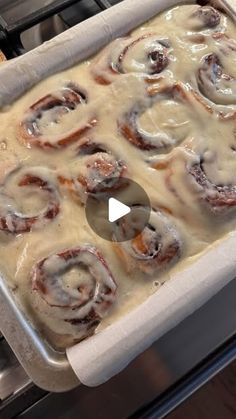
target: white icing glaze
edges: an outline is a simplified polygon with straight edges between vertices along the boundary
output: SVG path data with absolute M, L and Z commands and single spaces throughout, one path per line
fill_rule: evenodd
M 173 273 L 183 268 L 208 247 L 236 227 L 235 216 L 215 218 L 203 201 L 203 188 L 189 172 L 191 167 L 203 160 L 205 174 L 212 183 L 218 185 L 236 185 L 235 92 L 235 52 L 230 47 L 227 38 L 212 36 L 218 32 L 226 34 L 230 39 L 236 38 L 236 30 L 232 20 L 221 14 L 220 24 L 214 27 L 205 27 L 197 14 L 199 5 L 177 6 L 163 13 L 137 29 L 128 37 L 116 40 L 94 58 L 41 82 L 0 114 L 0 154 L 1 168 L 0 179 L 6 193 L 11 191 L 13 198 L 18 197 L 22 211 L 37 211 L 43 203 L 35 196 L 20 197 L 15 186 L 6 182 L 9 173 L 19 167 L 45 166 L 51 173 L 50 177 L 60 197 L 60 213 L 42 229 L 34 229 L 28 233 L 12 236 L 0 231 L 0 267 L 11 284 L 17 285 L 16 294 L 21 299 L 30 318 L 41 327 L 55 345 L 64 346 L 78 337 L 78 331 L 72 324 L 62 321 L 60 307 L 54 307 L 52 316 L 51 307 L 31 288 L 30 275 L 33 266 L 39 261 L 64 249 L 91 244 L 103 255 L 118 285 L 117 302 L 107 317 L 102 320 L 101 329 L 145 299 Z M 98 237 L 90 228 L 85 218 L 83 188 L 79 192 L 80 199 L 75 199 L 79 186 L 76 182 L 78 172 L 86 175 L 86 160 L 91 157 L 79 153 L 80 145 L 87 140 L 102 145 L 102 149 L 127 165 L 127 175 L 139 183 L 148 193 L 153 208 L 161 213 L 181 242 L 181 258 L 178 263 L 152 275 L 147 275 L 139 269 L 127 271 L 112 245 Z M 40 131 L 54 144 L 63 133 L 74 132 L 77 126 L 96 118 L 85 135 L 62 147 L 44 149 L 25 139 L 20 129 L 30 107 L 44 96 L 52 93 L 61 98 L 61 90 L 70 83 L 77 85 L 88 95 L 88 101 L 78 106 L 71 112 L 62 112 L 58 122 L 53 109 L 47 112 L 40 120 Z M 204 76 L 205 90 L 212 94 L 204 96 L 204 89 L 199 90 L 198 79 L 199 69 L 205 56 L 215 53 L 220 59 L 225 73 L 232 77 L 231 91 L 226 101 L 218 101 L 217 84 L 209 83 L 208 73 Z M 170 147 L 163 149 L 142 150 L 126 138 L 119 129 L 118 122 L 138 105 L 141 110 L 138 120 L 138 129 L 144 130 L 150 141 L 155 143 L 160 133 Z M 150 62 L 144 49 L 149 53 L 156 39 L 166 41 L 168 64 L 156 74 L 150 74 Z M 117 69 L 117 61 L 124 48 L 138 38 L 143 38 L 133 48 L 129 48 L 121 67 Z M 71 289 L 82 277 L 71 270 L 64 283 Z M 50 271 L 60 267 L 60 261 L 55 255 L 46 268 Z M 169 237 L 163 223 L 164 246 L 168 245 Z M 177 95 L 167 96 L 165 92 L 177 91 Z M 62 177 L 68 181 L 63 184 L 58 180 Z M 90 286 L 90 279 L 85 275 Z

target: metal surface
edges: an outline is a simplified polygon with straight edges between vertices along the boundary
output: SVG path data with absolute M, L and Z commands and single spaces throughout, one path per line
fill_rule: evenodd
M 0 400 L 4 400 L 10 396 L 23 388 L 31 382 L 31 381 L 22 367 L 17 361 L 13 353 L 4 339 L 2 338 L 0 341 Z
M 111 7 L 111 5 L 110 1 L 106 0 L 95 0 L 98 5 L 104 10 L 110 7 Z
M 1 23 L 6 32 L 11 35 L 15 33 L 19 33 L 29 28 L 47 18 L 58 13 L 71 5 L 80 1 L 81 0 L 58 0 L 50 1 L 50 0 L 42 2 L 29 0 L 23 2 L 21 1 L 16 1 L 9 3 L 9 1 L 4 1 L 0 0 L 1 19 Z
M 78 380 L 73 372 L 67 359 L 64 353 L 60 353 L 53 350 L 42 338 L 23 314 L 16 303 L 13 296 L 2 278 L 0 280 L 0 307 L 1 331 L 17 356 L 27 373 L 39 387 L 51 391 L 65 391 L 75 387 L 79 384 Z
M 0 403 L 0 415 L 1 419 L 13 419 L 22 412 L 26 411 L 27 409 L 31 407 L 49 393 L 41 389 L 30 383 L 20 390 L 19 390 L 6 400 Z M 49 418 L 46 414 L 44 418 Z
M 15 0 L 11 2 L 4 0 L 0 0 L 0 46 L 6 57 L 9 59 L 13 58 L 24 53 L 25 51 L 21 41 L 21 33 L 50 17 L 50 16 L 54 16 L 61 11 L 72 4 L 80 2 L 80 0 L 45 0 L 41 1 L 37 0 Z
M 63 20 L 67 25 L 72 26 L 81 22 L 86 19 L 87 19 L 101 11 L 101 9 L 105 9 L 109 7 L 107 6 L 112 6 L 117 4 L 121 2 L 123 0 L 81 0 L 79 4 L 75 4 L 61 12 L 60 15 Z
M 229 365 L 236 360 L 236 334 L 224 344 L 212 353 L 204 360 L 178 382 L 157 398 L 153 400 L 150 404 L 143 407 L 128 419 L 160 419 L 164 418 L 190 397 L 198 390 Z

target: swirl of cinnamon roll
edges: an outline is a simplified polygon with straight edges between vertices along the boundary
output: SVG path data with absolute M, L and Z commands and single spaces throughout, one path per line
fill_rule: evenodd
M 52 180 L 50 171 L 44 168 L 38 167 L 33 167 L 20 170 L 17 172 L 16 179 L 12 174 L 8 175 L 7 182 L 0 190 L 0 230 L 11 233 L 18 234 L 28 232 L 33 228 L 41 228 L 46 224 L 50 222 L 58 215 L 60 207 L 59 197 L 54 184 Z M 26 194 L 23 198 L 27 201 L 30 195 L 33 198 L 40 196 L 46 203 L 45 207 L 36 214 L 34 210 L 32 215 L 27 215 L 16 208 L 24 207 L 22 201 L 22 188 L 27 188 Z M 29 202 L 28 205 L 31 209 L 35 203 Z
M 225 34 L 216 34 L 213 36 L 219 48 L 219 53 L 212 53 L 205 56 L 202 61 L 202 64 L 198 71 L 197 78 L 198 87 L 201 94 L 215 104 L 224 105 L 231 105 L 236 104 L 236 80 L 234 76 L 230 74 L 231 73 L 225 69 L 226 65 L 231 65 L 232 59 L 232 54 L 235 55 L 236 51 L 236 41 L 229 39 Z
M 146 102 L 135 104 L 133 108 L 118 120 L 118 128 L 120 133 L 131 143 L 138 148 L 142 150 L 158 152 L 168 152 L 177 144 L 184 140 L 187 136 L 190 122 L 186 116 L 191 108 L 187 95 L 180 84 L 173 85 L 175 86 L 168 87 L 146 100 Z
M 220 184 L 218 185 L 213 183 L 207 176 L 204 169 L 204 161 L 200 160 L 199 162 L 191 165 L 188 169 L 189 174 L 191 175 L 195 182 L 197 187 L 197 190 L 200 196 L 200 199 L 205 203 L 212 213 L 216 214 L 223 214 L 235 208 L 236 204 L 236 186 L 231 184 L 226 185 Z
M 57 321 L 59 320 L 59 335 L 62 330 L 70 333 L 70 330 L 77 341 L 81 340 L 94 333 L 95 330 L 102 318 L 104 318 L 115 301 L 117 286 L 112 274 L 106 262 L 100 252 L 95 248 L 88 245 L 71 248 L 56 254 L 53 254 L 36 263 L 31 272 L 31 277 L 32 289 L 37 295 L 37 310 L 41 311 Z
M 81 196 L 85 194 L 90 194 L 103 193 L 115 190 L 123 186 L 122 180 L 127 171 L 127 168 L 125 164 L 122 160 L 118 159 L 104 146 L 87 139 L 81 144 L 80 144 L 78 156 L 71 166 L 72 179 L 70 185 L 71 189 L 76 192 Z M 60 183 L 68 185 L 68 182 L 65 177 L 60 175 L 59 178 Z
M 212 39 L 216 42 L 216 46 L 217 46 L 221 54 L 226 55 L 224 56 L 229 56 L 232 52 L 236 52 L 236 41 L 228 36 L 227 34 L 219 32 L 215 32 L 217 33 L 212 34 Z
M 78 140 L 85 132 L 96 124 L 96 118 L 91 118 L 78 124 L 75 128 L 69 129 L 63 133 L 57 134 L 56 126 L 61 123 L 66 114 L 76 110 L 79 105 L 83 106 L 87 104 L 88 100 L 87 95 L 83 90 L 74 84 L 71 83 L 59 90 L 49 94 L 40 99 L 29 108 L 26 112 L 26 114 L 20 125 L 20 137 L 27 146 L 37 146 L 43 148 L 59 148 L 64 147 Z
M 126 221 L 125 217 L 117 221 L 117 233 L 114 234 L 114 240 L 120 240 L 115 244 L 117 251 L 117 253 L 125 263 L 128 272 L 137 269 L 147 274 L 151 275 L 163 269 L 177 261 L 181 255 L 182 247 L 182 242 L 180 236 L 175 227 L 165 215 L 161 211 L 152 210 L 150 216 L 149 222 L 140 234 L 135 235 L 135 224 L 137 224 L 137 231 L 139 231 L 139 225 L 144 216 L 145 211 L 149 211 L 144 207 L 137 206 L 136 209 L 132 208 L 135 219 Z M 121 241 L 123 233 L 125 239 L 127 236 L 127 229 L 131 229 L 132 227 L 134 239 L 127 241 Z
M 118 39 L 107 49 L 103 53 L 94 64 L 92 68 L 92 72 L 96 81 L 100 84 L 110 84 L 115 76 L 119 74 L 135 73 L 144 74 L 150 76 L 154 76 L 158 75 L 165 70 L 169 63 L 171 50 L 169 39 L 162 39 L 154 34 L 146 34 L 137 38 L 129 37 Z
M 190 22 L 189 27 L 190 25 L 193 30 L 200 30 L 208 28 L 213 28 L 217 27 L 220 23 L 221 19 L 221 15 L 219 11 L 214 8 L 210 6 L 199 6 L 196 11 L 193 12 L 190 16 Z

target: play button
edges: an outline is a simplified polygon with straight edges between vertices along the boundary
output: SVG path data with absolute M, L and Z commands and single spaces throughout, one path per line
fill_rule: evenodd
M 88 223 L 91 228 L 97 235 L 106 240 L 113 241 L 125 241 L 130 240 L 140 234 L 148 223 L 150 215 L 150 201 L 144 189 L 137 183 L 127 178 L 122 178 L 122 182 L 119 183 L 119 188 L 112 187 L 107 191 L 107 184 L 114 185 L 118 184 L 113 177 L 110 182 L 102 183 L 90 194 L 88 196 L 85 209 Z
M 108 203 L 108 216 L 109 222 L 113 222 L 117 221 L 121 218 L 130 213 L 131 211 L 130 207 L 129 207 L 118 200 L 114 198 L 109 198 Z

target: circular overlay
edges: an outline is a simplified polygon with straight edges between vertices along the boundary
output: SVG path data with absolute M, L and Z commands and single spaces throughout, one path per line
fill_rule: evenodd
M 121 242 L 131 240 L 140 234 L 147 225 L 149 221 L 151 209 L 149 198 L 143 188 L 135 182 L 127 178 L 122 178 L 122 183 L 119 179 L 111 178 L 108 184 L 115 185 L 119 183 L 119 189 L 107 189 L 108 181 L 100 183 L 93 192 L 88 195 L 85 208 L 87 221 L 93 231 L 103 239 L 110 241 L 114 241 Z M 127 210 L 128 214 L 122 215 L 123 211 Z M 109 221 L 109 219 L 115 219 L 115 221 Z

